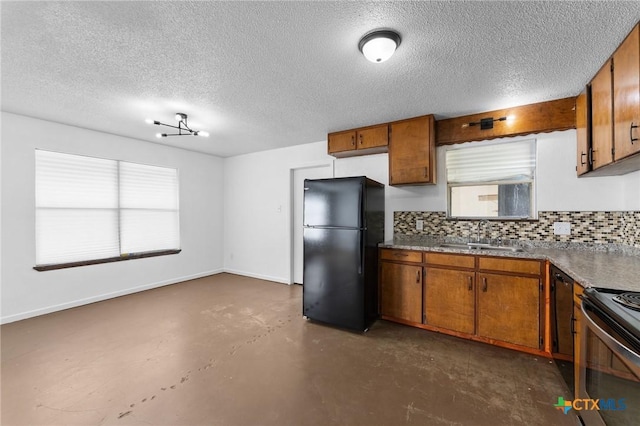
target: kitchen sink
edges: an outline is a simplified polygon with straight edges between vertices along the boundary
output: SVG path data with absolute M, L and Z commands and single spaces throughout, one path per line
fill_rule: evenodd
M 471 249 L 469 248 L 471 247 L 466 244 L 445 243 L 444 243 L 442 244 L 441 244 L 438 246 L 444 248 L 463 249 Z
M 496 246 L 488 244 L 474 243 L 461 244 L 457 243 L 443 243 L 438 246 L 444 248 L 449 248 L 465 250 L 486 250 L 493 251 L 516 252 L 522 252 L 524 251 L 521 247 L 505 246 Z

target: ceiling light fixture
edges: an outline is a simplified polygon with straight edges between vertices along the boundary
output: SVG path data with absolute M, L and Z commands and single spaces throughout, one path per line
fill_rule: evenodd
M 205 131 L 201 131 L 193 130 L 188 127 L 187 120 L 187 114 L 181 113 L 176 113 L 175 117 L 178 122 L 178 126 L 169 125 L 155 120 L 148 119 L 144 120 L 149 124 L 159 125 L 173 128 L 178 129 L 178 133 L 157 133 L 155 137 L 159 138 L 171 136 L 201 136 L 208 137 L 209 133 Z
M 399 34 L 391 30 L 375 30 L 363 36 L 359 42 L 358 47 L 365 57 L 368 60 L 375 63 L 380 63 L 385 61 L 391 57 L 401 42 L 401 38 Z

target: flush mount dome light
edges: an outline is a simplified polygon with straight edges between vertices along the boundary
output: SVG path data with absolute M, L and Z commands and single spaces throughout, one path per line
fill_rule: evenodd
M 390 30 L 375 30 L 362 37 L 358 45 L 358 48 L 369 61 L 376 63 L 384 62 L 392 56 L 396 49 L 400 44 L 401 40 L 400 35 L 394 31 Z

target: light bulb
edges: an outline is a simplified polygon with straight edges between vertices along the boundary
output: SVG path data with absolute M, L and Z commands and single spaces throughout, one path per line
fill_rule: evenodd
M 197 134 L 199 136 L 208 137 L 209 135 L 209 133 L 205 131 L 198 131 Z
M 365 43 L 362 47 L 363 55 L 370 61 L 376 63 L 380 63 L 389 59 L 395 51 L 397 46 L 395 41 L 385 37 L 378 37 L 380 38 L 375 38 Z
M 156 138 L 162 138 L 163 135 L 160 133 L 156 133 Z
M 153 120 L 149 118 L 145 119 L 145 122 L 148 124 L 154 124 L 154 120 Z

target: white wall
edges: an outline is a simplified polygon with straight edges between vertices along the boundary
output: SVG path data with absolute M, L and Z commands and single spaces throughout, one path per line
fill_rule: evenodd
M 335 177 L 364 175 L 388 185 L 388 155 L 384 154 L 338 159 L 326 155 L 326 141 L 223 159 L 160 145 L 2 112 L 1 178 L 0 182 L 2 207 L 0 213 L 1 226 L 0 267 L 1 290 L 0 320 L 7 322 L 218 272 L 223 270 L 285 283 L 291 282 L 291 185 L 292 169 L 314 165 L 333 164 Z M 45 272 L 34 272 L 34 152 L 36 148 L 180 168 L 182 254 Z M 640 172 L 618 177 L 575 178 L 575 130 L 534 136 L 538 141 L 538 211 L 557 210 L 640 210 Z M 438 184 L 426 186 L 386 187 L 385 238 L 393 238 L 393 211 L 446 211 L 446 192 L 443 148 L 437 148 Z
M 326 143 L 314 143 L 305 145 L 250 154 L 225 159 L 224 198 L 225 211 L 224 222 L 225 270 L 231 272 L 279 282 L 289 283 L 291 271 L 291 231 L 290 222 L 292 217 L 291 194 L 291 185 L 292 169 L 307 166 L 332 163 L 334 159 L 326 154 Z
M 2 113 L 1 228 L 1 321 L 7 322 L 210 274 L 220 272 L 223 266 L 223 159 L 216 157 L 146 142 L 59 124 L 8 113 Z M 43 272 L 33 270 L 35 258 L 34 212 L 35 162 L 35 148 L 178 168 L 180 179 L 180 215 L 182 252 L 180 254 Z
M 301 165 L 334 161 L 335 177 L 364 175 L 388 185 L 388 154 L 383 154 L 337 159 L 326 155 L 326 141 L 245 155 L 225 159 L 225 270 L 286 283 L 290 282 L 290 170 Z M 601 211 L 640 210 L 640 172 L 615 177 L 577 178 L 575 173 L 576 147 L 575 130 L 509 139 L 537 139 L 538 154 L 537 198 L 539 211 Z M 390 239 L 393 235 L 393 211 L 446 211 L 445 147 L 438 147 L 437 152 L 437 166 L 438 184 L 425 186 L 386 187 L 386 209 L 385 238 Z
M 538 143 L 537 181 L 538 187 L 538 211 L 613 211 L 640 210 L 640 171 L 621 176 L 576 178 L 576 134 L 575 130 L 563 132 L 557 132 L 536 136 Z

